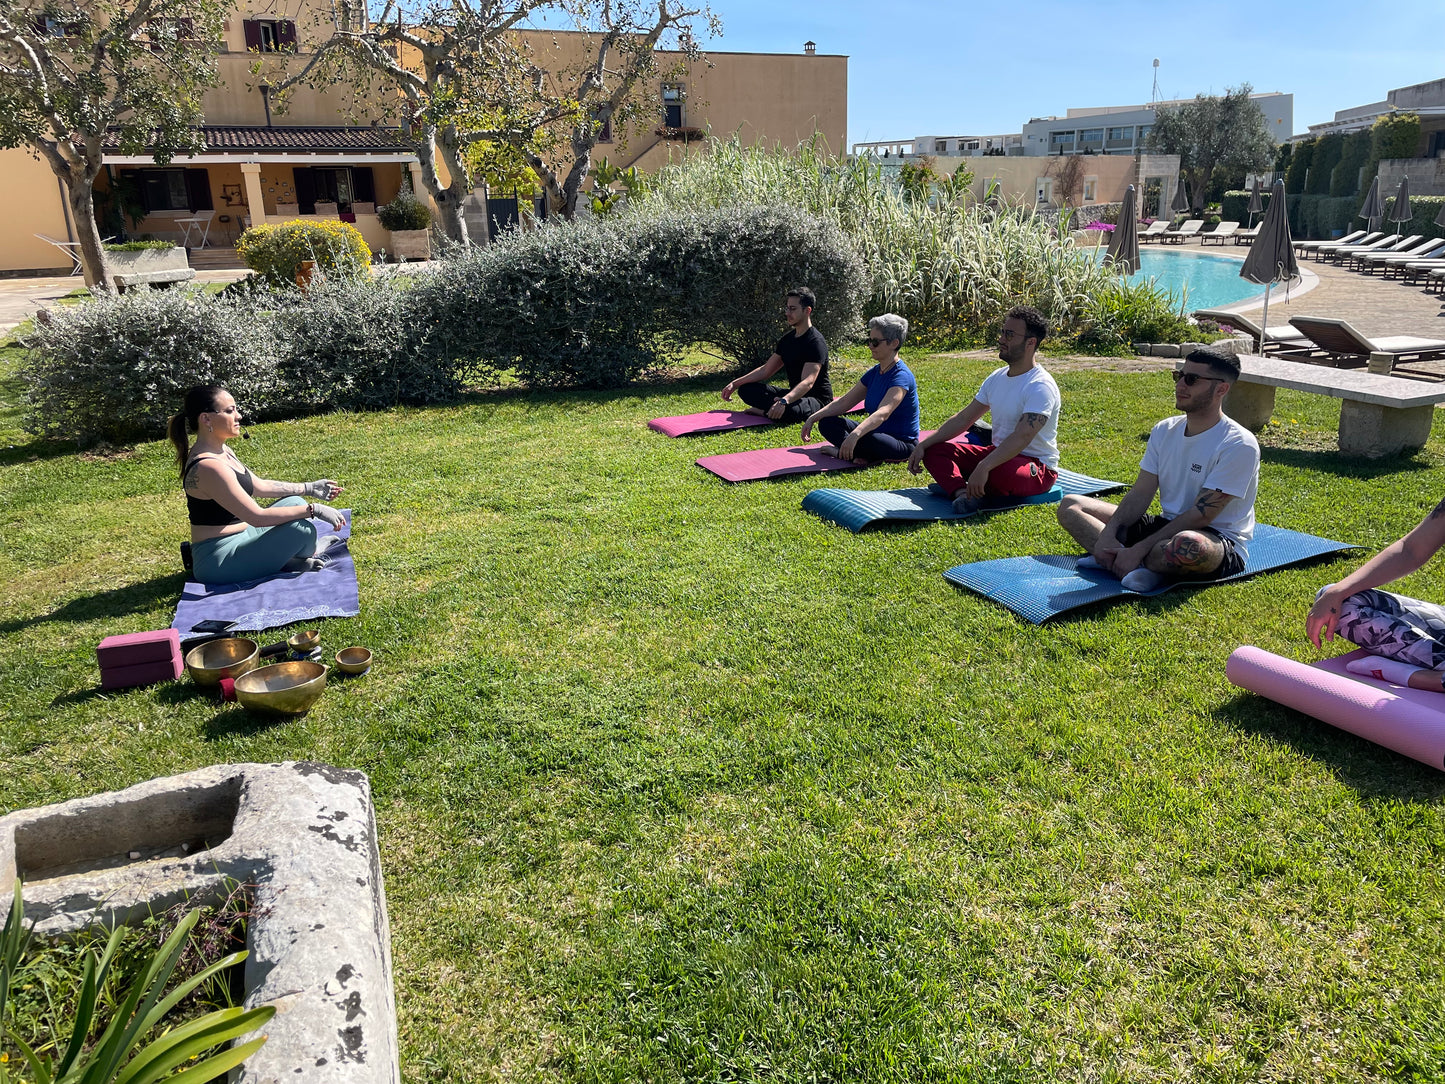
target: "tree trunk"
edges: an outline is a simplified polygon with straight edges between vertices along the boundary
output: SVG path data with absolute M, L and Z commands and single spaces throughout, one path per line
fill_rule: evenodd
M 575 133 L 573 139 L 573 162 L 561 187 L 561 206 L 560 211 L 567 220 L 574 219 L 582 186 L 590 169 L 590 157 L 593 145 L 590 139 L 580 138 Z
M 470 247 L 471 242 L 468 228 L 463 211 L 463 203 L 471 193 L 470 176 L 463 159 L 458 134 L 454 126 L 448 125 L 438 131 L 437 143 L 450 178 L 450 185 L 438 195 L 438 207 L 443 231 L 449 240 L 464 249 Z
M 436 168 L 437 146 L 437 129 L 428 125 L 424 132 L 424 138 L 418 141 L 417 152 L 423 185 L 435 203 L 437 211 L 437 225 L 443 237 L 450 243 L 466 247 L 468 243 L 467 229 L 461 211 L 461 200 L 453 197 L 449 188 L 443 188 Z M 453 172 L 453 186 L 457 175 Z
M 83 273 L 87 287 L 94 293 L 112 292 L 100 231 L 94 214 L 93 187 L 94 175 L 83 169 L 71 171 L 71 176 L 66 179 L 67 197 L 76 232 Z

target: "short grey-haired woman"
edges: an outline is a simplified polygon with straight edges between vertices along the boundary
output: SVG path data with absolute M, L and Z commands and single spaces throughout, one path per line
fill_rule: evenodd
M 867 343 L 875 363 L 846 394 L 809 416 L 802 426 L 802 440 L 807 441 L 812 425 L 817 424 L 824 439 L 835 447 L 838 458 L 867 462 L 908 459 L 919 439 L 920 411 L 916 379 L 897 355 L 907 335 L 908 321 L 900 315 L 889 313 L 869 319 Z M 868 415 L 861 422 L 840 417 L 862 403 Z

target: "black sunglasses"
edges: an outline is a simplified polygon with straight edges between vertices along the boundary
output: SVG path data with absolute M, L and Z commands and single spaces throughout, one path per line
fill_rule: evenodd
M 890 340 L 879 338 L 871 338 L 871 337 L 866 340 L 869 347 L 874 348 Z
M 1181 381 L 1188 387 L 1192 387 L 1198 382 L 1202 380 L 1207 380 L 1213 382 L 1221 382 L 1226 378 L 1216 378 L 1194 373 L 1187 373 L 1181 370 L 1175 370 L 1171 373 L 1173 381 L 1177 383 Z

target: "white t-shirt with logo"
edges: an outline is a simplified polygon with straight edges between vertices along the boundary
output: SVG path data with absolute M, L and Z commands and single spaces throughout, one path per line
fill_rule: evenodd
M 1247 543 L 1255 530 L 1254 510 L 1261 453 L 1254 434 L 1226 415 L 1207 431 L 1191 437 L 1185 435 L 1187 417 L 1180 415 L 1160 421 L 1151 431 L 1140 469 L 1158 476 L 1161 513 L 1170 520 L 1193 508 L 1201 490 L 1219 490 L 1233 498 L 1208 525 L 1235 544 L 1242 558 L 1247 558 Z
M 1059 455 L 1056 440 L 1061 404 L 1060 392 L 1052 376 L 1036 364 L 1025 373 L 1010 377 L 1006 366 L 998 368 L 985 379 L 975 397 L 980 402 L 988 406 L 992 425 L 992 444 L 1001 445 L 1017 427 L 1024 413 L 1047 414 L 1047 421 L 1022 451 L 1022 455 L 1036 458 L 1052 469 L 1058 469 Z

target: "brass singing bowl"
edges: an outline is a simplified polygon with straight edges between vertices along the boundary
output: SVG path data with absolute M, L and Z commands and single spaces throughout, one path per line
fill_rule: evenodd
M 289 661 L 253 669 L 235 681 L 236 697 L 245 708 L 259 712 L 286 715 L 300 715 L 309 710 L 325 690 L 327 669 L 323 664 L 307 661 Z
M 290 648 L 295 651 L 309 651 L 315 648 L 319 643 L 321 634 L 319 629 L 310 629 L 295 634 L 289 637 L 287 642 Z
M 360 674 L 369 668 L 372 662 L 372 653 L 369 649 L 358 646 L 354 646 L 343 649 L 337 653 L 335 657 L 338 668 L 343 672 L 349 674 Z
M 259 647 L 256 641 L 245 638 L 224 638 L 201 644 L 186 653 L 185 664 L 192 679 L 197 685 L 210 686 L 217 685 L 222 678 L 237 678 L 253 670 L 257 666 Z

